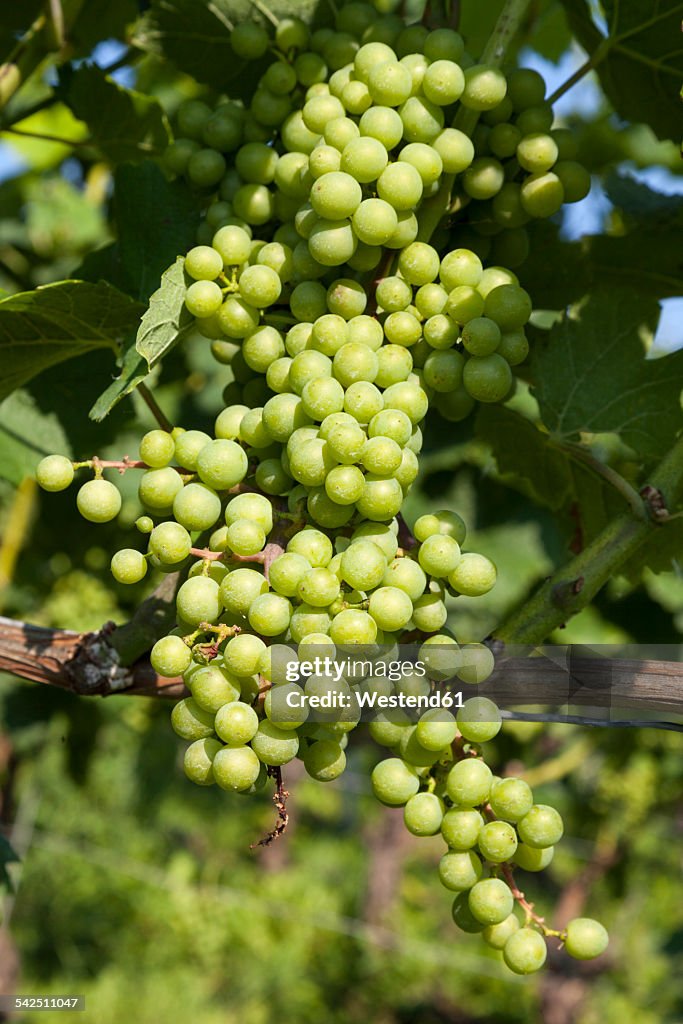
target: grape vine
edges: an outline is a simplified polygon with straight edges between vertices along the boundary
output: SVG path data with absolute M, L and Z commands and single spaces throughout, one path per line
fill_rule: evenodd
M 578 960 L 600 956 L 608 942 L 606 930 L 593 919 L 576 918 L 561 932 L 545 924 L 518 886 L 514 870 L 538 872 L 549 864 L 564 827 L 556 809 L 537 802 L 523 779 L 494 776 L 482 752 L 501 727 L 501 712 L 487 697 L 471 696 L 454 714 L 442 708 L 420 711 L 449 678 L 474 687 L 494 670 L 491 650 L 447 632 L 445 596 L 483 596 L 496 584 L 496 566 L 484 555 L 466 548 L 466 525 L 456 513 L 436 510 L 407 527 L 400 512 L 417 474 L 425 416 L 457 424 L 479 403 L 500 403 L 515 391 L 515 370 L 529 355 L 526 328 L 533 304 L 514 273 L 529 253 L 526 225 L 586 196 L 591 183 L 569 131 L 554 127 L 543 78 L 531 69 L 500 70 L 506 45 L 523 5 L 508 5 L 498 34 L 477 63 L 455 30 L 408 26 L 362 2 L 341 7 L 334 28 L 312 31 L 298 18 L 273 19 L 272 32 L 249 20 L 234 27 L 230 40 L 236 55 L 264 66 L 251 102 L 190 100 L 181 105 L 163 167 L 201 195 L 205 209 L 195 246 L 184 255 L 185 307 L 218 364 L 232 372 L 212 433 L 163 423 L 140 438 L 139 459 L 74 463 L 59 454 L 46 457 L 37 468 L 37 481 L 47 492 L 66 489 L 82 469 L 94 472 L 76 491 L 77 510 L 91 523 L 109 523 L 121 510 L 121 494 L 104 472 L 140 471 L 138 544 L 115 552 L 110 569 L 118 583 L 138 584 L 150 570 L 180 574 L 176 626 L 151 649 L 152 666 L 163 677 L 182 677 L 191 693 L 172 710 L 172 727 L 188 744 L 183 765 L 191 781 L 249 795 L 276 777 L 280 832 L 286 819 L 280 768 L 298 756 L 311 777 L 328 782 L 344 772 L 349 733 L 360 723 L 363 693 L 400 697 L 399 708 L 376 715 L 368 731 L 390 753 L 372 771 L 372 788 L 382 804 L 404 808 L 405 827 L 417 837 L 441 834 L 448 848 L 439 865 L 439 880 L 454 895 L 453 920 L 465 932 L 479 933 L 517 974 L 535 973 L 546 960 L 547 940 L 559 942 Z M 371 659 L 361 681 L 304 669 L 356 649 Z M 389 682 L 382 668 L 410 642 L 427 673 L 408 668 Z M 332 694 L 348 712 L 315 716 L 313 699 Z

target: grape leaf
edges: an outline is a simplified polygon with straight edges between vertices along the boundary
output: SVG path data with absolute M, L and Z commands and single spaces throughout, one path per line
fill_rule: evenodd
M 184 268 L 184 257 L 179 257 L 162 275 L 160 288 L 151 296 L 149 307 L 143 317 L 137 334 L 136 343 L 137 352 L 146 359 L 150 369 L 185 336 L 194 328 L 194 319 L 183 304 L 187 286 Z
M 15 294 L 0 301 L 0 355 L 4 370 L 0 386 L 0 400 L 45 369 L 72 357 L 97 348 L 115 348 L 138 321 L 141 311 L 140 304 L 103 281 L 97 284 L 71 280 L 41 287 L 33 291 Z
M 657 359 L 645 359 L 659 318 L 656 301 L 632 291 L 599 287 L 587 298 L 571 307 L 562 320 L 551 329 L 547 343 L 537 346 L 533 362 L 536 395 L 544 424 L 559 438 L 575 438 L 582 432 L 617 432 L 624 442 L 644 456 L 655 456 L 668 446 L 683 425 L 679 396 L 683 385 L 683 351 Z
M 652 0 L 645 4 L 640 0 L 603 0 L 602 5 L 609 31 L 607 38 L 597 29 L 591 17 L 587 0 L 563 0 L 578 40 L 595 59 L 597 72 L 604 90 L 617 113 L 627 121 L 648 123 L 660 139 L 677 139 L 680 133 L 680 88 L 683 77 L 683 44 L 681 40 L 680 25 L 683 8 L 682 0 Z
M 656 191 L 643 182 L 639 181 L 628 175 L 610 173 L 606 179 L 604 187 L 609 200 L 623 211 L 635 222 L 650 224 L 659 223 L 669 223 L 674 219 L 680 224 L 683 219 L 683 197 L 679 194 L 667 194 Z
M 230 44 L 231 27 L 247 20 L 259 21 L 272 31 L 272 27 L 250 0 L 152 0 L 150 12 L 138 29 L 134 42 L 136 46 L 151 52 L 162 53 L 180 69 L 194 78 L 236 98 L 248 99 L 272 57 L 268 55 L 259 61 L 246 61 L 235 54 Z M 333 5 L 326 0 L 269 0 L 264 6 L 276 18 L 295 16 L 317 27 L 333 22 Z
M 122 399 L 133 392 L 149 373 L 146 361 L 136 350 L 133 336 L 131 336 L 120 362 L 121 366 L 121 373 L 98 398 L 89 412 L 90 419 L 100 423 Z
M 128 160 L 138 161 L 163 151 L 170 140 L 170 131 L 167 119 L 159 102 L 156 98 L 120 86 L 94 65 L 83 64 L 75 71 L 70 65 L 61 72 L 59 94 L 76 117 L 85 122 L 89 130 L 89 142 L 100 150 L 106 158 L 116 163 Z

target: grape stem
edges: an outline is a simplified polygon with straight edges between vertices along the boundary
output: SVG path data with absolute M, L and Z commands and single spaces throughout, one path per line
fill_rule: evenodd
M 162 411 L 152 393 L 144 383 L 139 383 L 137 390 L 138 393 L 148 407 L 161 429 L 169 433 L 173 431 L 173 426 L 170 421 Z
M 501 872 L 510 889 L 512 896 L 524 912 L 525 916 L 525 927 L 533 922 L 543 933 L 547 937 L 555 937 L 563 939 L 567 934 L 551 928 L 545 923 L 545 918 L 541 916 L 534 911 L 534 904 L 527 900 L 524 893 L 519 888 L 516 882 L 512 868 L 510 864 L 501 864 Z
M 289 813 L 286 806 L 289 793 L 284 787 L 281 768 L 269 766 L 267 770 L 269 776 L 275 780 L 276 786 L 273 796 L 273 802 L 277 811 L 277 818 L 276 823 L 269 833 L 257 842 L 249 845 L 251 850 L 260 846 L 268 846 L 275 840 L 280 838 L 284 833 L 289 822 Z

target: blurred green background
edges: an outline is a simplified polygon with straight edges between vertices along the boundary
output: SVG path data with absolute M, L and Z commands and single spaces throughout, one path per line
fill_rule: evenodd
M 0 833 L 22 859 L 6 867 L 11 884 L 0 903 L 0 991 L 86 995 L 87 1015 L 64 1013 L 60 1021 L 153 1024 L 165 1019 L 244 1024 L 371 1021 L 375 1024 L 466 1024 L 470 1022 L 571 1024 L 675 1024 L 683 1020 L 683 888 L 680 877 L 680 739 L 675 733 L 514 723 L 490 745 L 498 771 L 519 770 L 566 819 L 566 835 L 549 871 L 524 877 L 525 892 L 559 925 L 581 912 L 602 919 L 613 936 L 609 954 L 591 967 L 554 952 L 542 977 L 521 981 L 503 969 L 496 954 L 451 926 L 449 897 L 435 874 L 442 843 L 406 834 L 401 812 L 380 808 L 370 794 L 369 771 L 381 754 L 360 728 L 352 738 L 348 771 L 327 787 L 288 767 L 292 822 L 284 838 L 269 848 L 249 848 L 271 827 L 274 811 L 267 795 L 249 799 L 194 787 L 181 773 L 181 750 L 162 702 L 134 698 L 82 699 L 0 675 Z M 482 639 L 565 557 L 575 528 L 570 507 L 547 508 L 512 473 L 502 473 L 474 422 L 427 428 L 422 473 L 405 509 L 407 521 L 434 507 L 456 508 L 470 525 L 469 544 L 498 563 L 500 583 L 490 596 L 453 602 L 451 624 L 460 640 Z M 70 140 L 67 144 L 0 131 L 0 287 L 11 293 L 78 273 L 82 259 L 111 240 L 111 167 L 96 151 L 77 145 L 84 127 L 59 103 L 33 114 L 28 131 Z M 119 524 L 86 528 L 73 513 L 71 495 L 40 495 L 20 467 L 0 481 L 0 614 L 51 626 L 86 631 L 126 620 L 149 586 L 122 589 L 110 580 L 108 560 L 137 513 L 132 480 L 123 478 L 125 502 Z M 623 231 L 623 217 L 603 186 L 615 170 L 662 192 L 683 192 L 678 150 L 641 125 L 623 126 L 590 76 L 558 104 L 562 122 L 576 129 L 595 187 L 557 226 L 566 241 Z M 48 424 L 55 396 L 69 404 L 71 420 L 64 429 L 76 456 L 135 454 L 138 434 L 153 424 L 135 395 L 97 428 L 86 413 L 114 372 L 110 357 L 96 352 L 44 374 L 0 406 L 0 436 L 6 468 L 23 442 L 2 426 L 9 405 Z M 683 627 L 683 580 L 673 569 L 613 580 L 593 605 L 554 637 L 559 642 L 678 643 Z M 135 5 L 124 5 L 130 18 L 116 18 L 107 41 L 85 38 L 83 51 L 122 82 L 159 98 L 169 114 L 199 87 L 162 60 L 133 46 Z M 154 391 L 174 422 L 199 428 L 210 426 L 229 376 L 198 341 L 174 352 L 157 374 Z M 519 60 L 546 73 L 552 91 L 586 58 L 570 37 L 563 4 L 546 0 L 534 5 Z M 482 35 L 500 5 L 463 5 L 467 23 Z M 39 104 L 48 87 L 41 71 L 24 87 L 22 103 Z M 678 308 L 671 305 L 660 323 L 658 344 L 671 348 Z M 605 455 L 626 466 L 629 453 L 607 450 Z M 44 1017 L 28 1012 L 16 1018 L 32 1023 Z

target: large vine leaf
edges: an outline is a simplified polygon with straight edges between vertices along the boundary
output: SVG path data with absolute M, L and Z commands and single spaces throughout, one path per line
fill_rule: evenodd
M 145 50 L 163 54 L 181 70 L 218 90 L 236 97 L 249 98 L 270 59 L 246 62 L 235 54 L 230 44 L 230 34 L 233 27 L 246 20 L 258 21 L 270 27 L 256 5 L 249 0 L 152 0 L 150 11 L 135 36 L 135 44 Z M 274 18 L 295 16 L 316 26 L 333 23 L 333 5 L 327 0 L 269 0 L 265 6 Z
M 105 282 L 63 281 L 31 291 L 13 295 L 0 301 L 0 356 L 3 366 L 3 374 L 0 383 L 0 400 L 45 369 L 93 349 L 109 348 L 115 351 L 123 338 L 138 322 L 142 309 L 137 302 Z
M 186 309 L 184 302 L 187 285 L 184 269 L 184 257 L 178 257 L 173 265 L 162 275 L 160 288 L 151 296 L 149 307 L 144 315 L 137 334 L 136 345 L 137 353 L 146 359 L 150 369 L 169 351 L 194 329 L 194 318 Z
M 536 394 L 544 424 L 557 438 L 574 439 L 582 433 L 617 433 L 623 441 L 645 457 L 655 456 L 667 448 L 683 426 L 680 397 L 683 380 L 683 351 L 657 359 L 646 359 L 658 320 L 658 303 L 633 291 L 601 287 L 572 307 L 559 323 L 551 329 L 547 343 L 538 345 L 533 363 Z
M 163 151 L 171 138 L 167 119 L 157 98 L 120 86 L 94 65 L 84 64 L 75 71 L 70 67 L 64 71 L 59 94 L 75 116 L 86 124 L 89 130 L 88 142 L 97 147 L 111 162 L 138 161 Z
M 683 6 L 682 0 L 650 0 L 649 4 L 638 0 L 601 0 L 609 31 L 607 38 L 599 31 L 591 17 L 588 0 L 563 0 L 572 25 L 581 44 L 593 56 L 601 83 L 614 108 L 627 121 L 648 123 L 660 138 L 678 139 L 681 125 L 680 92 L 683 76 L 683 40 L 680 29 Z

